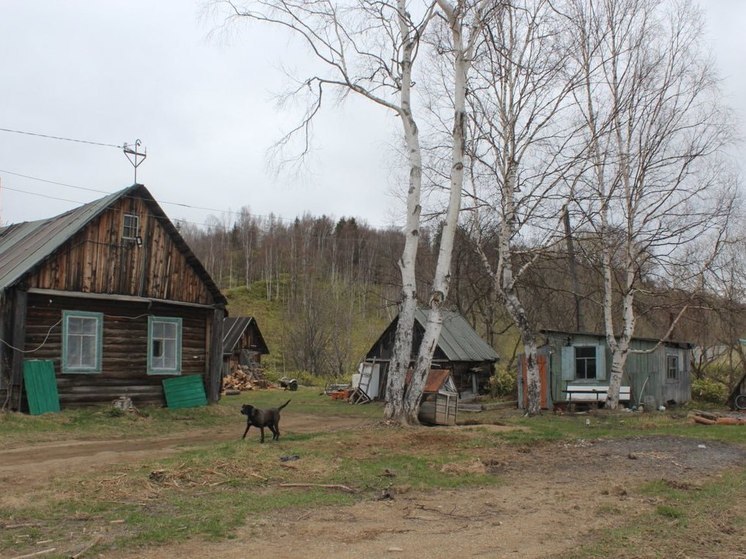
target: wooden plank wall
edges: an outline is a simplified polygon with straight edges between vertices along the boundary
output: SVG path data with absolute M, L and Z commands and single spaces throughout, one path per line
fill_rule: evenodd
M 194 270 L 162 224 L 159 218 L 152 214 L 144 200 L 138 197 L 120 199 L 118 204 L 104 212 L 70 240 L 57 254 L 28 276 L 27 286 L 33 288 L 96 293 L 117 294 L 213 305 L 214 301 L 203 280 Z M 122 238 L 124 214 L 134 214 L 140 217 L 140 234 L 144 243 L 139 247 L 134 240 Z
M 30 294 L 27 313 L 26 350 L 37 349 L 26 358 L 53 360 L 55 367 L 62 406 L 107 403 L 118 397 L 125 395 L 131 397 L 135 405 L 165 403 L 161 381 L 170 375 L 147 375 L 147 313 L 157 316 L 183 318 L 182 374 L 205 375 L 208 367 L 207 342 L 214 310 L 171 305 L 138 303 Z M 104 312 L 103 331 L 102 372 L 95 374 L 62 374 L 61 369 L 62 341 L 62 310 Z

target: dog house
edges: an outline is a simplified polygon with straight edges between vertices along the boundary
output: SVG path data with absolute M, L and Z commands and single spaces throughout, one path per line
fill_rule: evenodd
M 432 369 L 429 374 L 423 392 L 418 419 L 423 423 L 434 425 L 455 425 L 456 421 L 458 398 L 458 393 L 450 370 L 444 369 Z

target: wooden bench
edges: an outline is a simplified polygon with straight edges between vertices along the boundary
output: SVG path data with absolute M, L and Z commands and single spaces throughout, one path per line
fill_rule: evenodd
M 582 403 L 591 403 L 598 404 L 606 401 L 608 397 L 608 386 L 594 385 L 568 385 L 566 389 L 561 392 L 567 394 L 567 404 Z M 630 401 L 631 395 L 631 391 L 629 386 L 620 386 L 619 401 Z

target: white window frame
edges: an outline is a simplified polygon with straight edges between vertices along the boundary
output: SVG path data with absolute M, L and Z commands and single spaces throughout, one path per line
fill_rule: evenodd
M 149 316 L 148 322 L 147 365 L 147 374 L 152 375 L 180 375 L 182 362 L 182 319 L 173 317 L 163 317 Z M 154 327 L 160 324 L 173 326 L 172 336 L 154 336 Z M 162 361 L 163 352 L 170 352 L 168 357 L 174 361 L 174 367 L 166 366 Z M 153 355 L 156 351 L 160 355 Z
M 135 240 L 139 234 L 139 216 L 135 214 L 129 214 L 125 213 L 123 219 L 122 239 Z
M 62 337 L 62 352 L 61 367 L 62 373 L 96 374 L 102 371 L 103 320 L 103 313 L 83 311 L 67 311 L 63 312 Z M 86 331 L 70 331 L 79 329 L 70 324 L 74 320 L 93 321 L 95 327 Z M 94 352 L 93 359 L 87 362 L 83 363 L 84 346 L 92 343 Z M 76 350 L 80 357 L 78 363 L 71 363 L 72 352 Z

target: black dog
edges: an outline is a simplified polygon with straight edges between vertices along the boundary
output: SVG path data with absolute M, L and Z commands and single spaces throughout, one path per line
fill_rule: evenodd
M 244 404 L 241 409 L 241 413 L 247 416 L 247 425 L 244 433 L 242 439 L 245 439 L 247 433 L 252 425 L 261 429 L 261 438 L 260 442 L 264 443 L 264 427 L 268 427 L 273 434 L 272 440 L 279 440 L 280 434 L 279 427 L 280 415 L 280 411 L 292 401 L 288 400 L 286 403 L 276 408 L 272 408 L 264 410 L 260 409 L 248 404 Z

